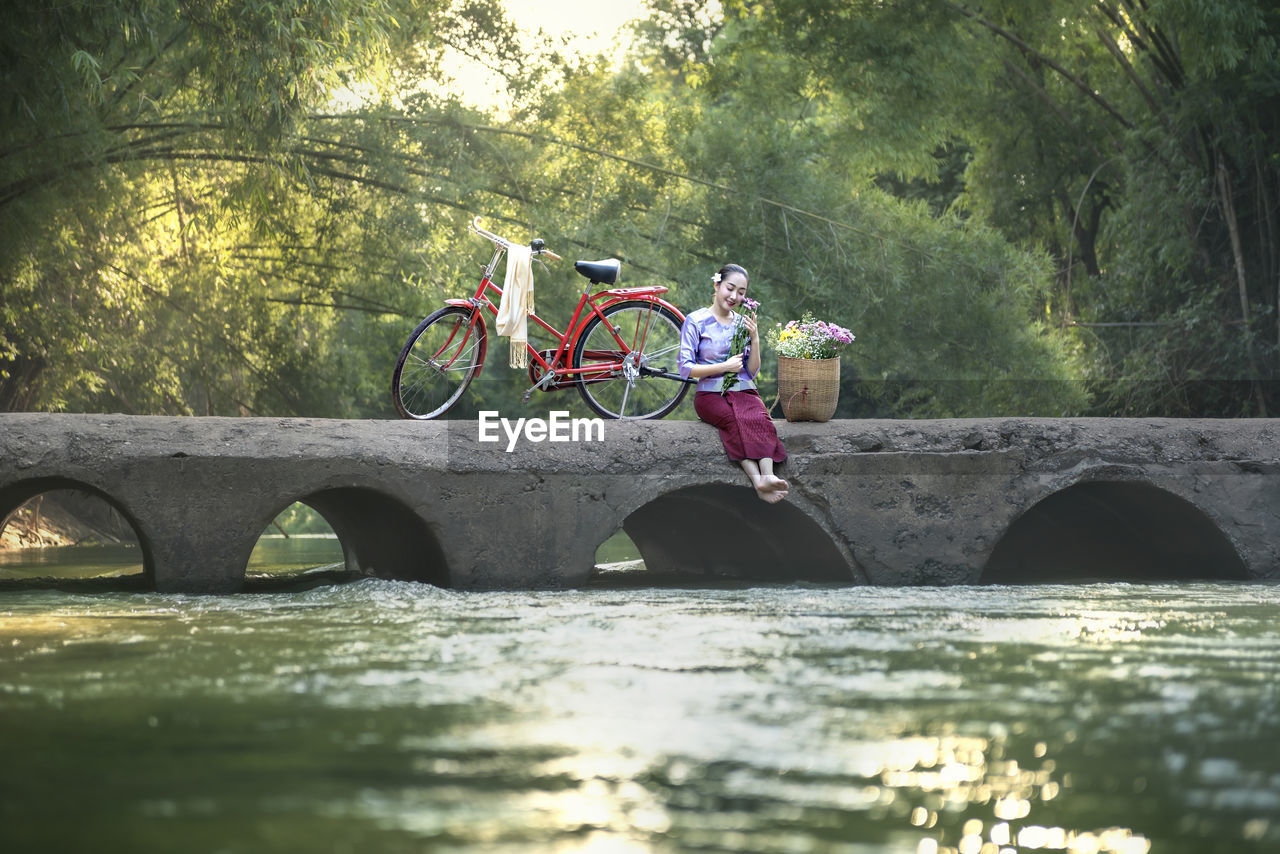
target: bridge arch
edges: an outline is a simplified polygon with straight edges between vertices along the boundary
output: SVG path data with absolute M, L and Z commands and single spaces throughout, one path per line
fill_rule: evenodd
M 335 532 L 342 549 L 348 573 L 389 579 L 420 581 L 443 587 L 449 586 L 449 573 L 445 557 L 438 538 L 426 521 L 401 500 L 369 487 L 345 486 L 322 489 L 284 501 L 263 517 L 256 531 L 261 532 L 282 511 L 296 502 L 313 508 Z M 243 556 L 245 566 L 257 540 L 256 536 Z
M 148 589 L 154 588 L 154 566 L 153 547 L 138 520 L 127 504 L 99 487 L 79 479 L 61 476 L 43 476 L 12 483 L 0 488 L 0 529 L 11 515 L 28 501 L 39 496 L 60 491 L 69 491 L 85 493 L 104 503 L 117 513 L 127 524 L 138 546 L 143 568 L 141 583 Z M 96 583 L 105 579 L 95 578 L 91 582 Z M 130 578 L 137 579 L 136 573 Z
M 789 499 L 773 506 L 761 501 L 753 491 L 740 485 L 715 482 L 681 487 L 650 498 L 625 516 L 621 527 L 637 548 L 645 564 L 649 581 L 680 581 L 718 579 L 738 579 L 756 581 L 860 582 L 865 576 L 848 550 L 802 507 L 803 500 Z
M 1143 582 L 1203 580 L 1247 580 L 1250 574 L 1236 549 L 1209 515 L 1187 499 L 1146 481 L 1118 479 L 1093 479 L 1077 482 L 1041 499 L 1012 521 L 994 548 L 982 572 L 980 584 L 1066 583 L 1088 581 L 1120 581 Z

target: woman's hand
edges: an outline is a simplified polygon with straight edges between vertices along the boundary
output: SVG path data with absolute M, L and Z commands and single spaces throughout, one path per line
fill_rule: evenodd
M 737 374 L 742 370 L 743 364 L 743 357 L 740 352 L 727 359 L 722 365 L 725 374 Z

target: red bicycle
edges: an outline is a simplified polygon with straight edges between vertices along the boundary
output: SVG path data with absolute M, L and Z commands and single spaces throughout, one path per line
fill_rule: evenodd
M 617 280 L 621 265 L 615 258 L 602 261 L 576 261 L 575 270 L 589 280 L 564 333 L 531 312 L 528 319 L 558 339 L 556 348 L 539 350 L 528 344 L 530 388 L 523 394 L 526 402 L 534 390 L 549 391 L 575 385 L 591 410 L 606 418 L 635 420 L 665 417 L 679 405 L 691 384 L 678 374 L 678 356 L 683 313 L 659 296 L 669 290 L 662 286 L 610 288 L 592 293 L 593 286 L 612 286 Z M 494 243 L 494 253 L 470 299 L 452 299 L 419 323 L 400 352 L 393 375 L 392 392 L 396 408 L 403 418 L 433 419 L 449 411 L 483 369 L 488 337 L 485 312 L 497 317 L 498 307 L 488 296 L 503 292 L 492 280 L 498 264 L 513 243 L 480 227 L 480 217 L 474 218 L 470 230 Z M 563 260 L 537 238 L 529 244 L 535 258 Z

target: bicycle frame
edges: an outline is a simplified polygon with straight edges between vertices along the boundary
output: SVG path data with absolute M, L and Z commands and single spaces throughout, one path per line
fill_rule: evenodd
M 569 378 L 590 382 L 593 377 L 584 375 L 608 374 L 623 367 L 621 358 L 575 369 L 565 363 L 567 355 L 572 353 L 587 322 L 593 315 L 600 317 L 602 324 L 609 330 L 624 356 L 630 347 L 606 320 L 603 313 L 608 307 L 625 300 L 650 301 L 656 306 L 665 306 L 683 320 L 683 313 L 672 304 L 658 297 L 669 289 L 659 285 L 625 288 L 611 288 L 592 293 L 589 281 L 563 333 L 533 312 L 527 318 L 557 339 L 559 344 L 549 361 L 527 341 L 525 346 L 532 363 L 546 371 L 532 388 L 553 387 L 562 379 Z M 496 318 L 499 308 L 489 297 L 490 291 L 501 298 L 503 291 L 493 280 L 494 273 L 509 245 L 504 239 L 483 230 L 473 223 L 472 230 L 496 243 L 494 253 L 485 269 L 475 293 L 469 299 L 447 299 L 445 304 L 474 308 L 462 346 L 473 333 L 476 324 L 485 325 L 484 309 Z M 482 361 L 476 368 L 476 377 L 484 370 Z M 607 298 L 601 303 L 596 302 L 601 296 Z

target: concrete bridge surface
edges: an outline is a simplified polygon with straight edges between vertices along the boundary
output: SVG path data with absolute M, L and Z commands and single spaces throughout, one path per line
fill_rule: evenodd
M 714 429 L 697 422 L 604 422 L 589 441 L 539 442 L 481 442 L 478 421 L 444 422 L 143 417 L 139 416 L 0 414 L 0 519 L 34 495 L 62 487 L 90 491 L 113 505 L 132 524 L 142 550 L 146 581 L 160 591 L 227 592 L 242 589 L 247 561 L 260 535 L 277 514 L 298 500 L 318 510 L 338 534 L 350 572 L 470 589 L 580 586 L 591 578 L 598 546 L 621 527 L 638 547 L 651 578 L 728 576 L 756 580 L 813 580 L 885 585 L 941 585 L 1086 580 L 1280 580 L 1280 420 L 994 419 L 926 421 L 841 421 L 777 425 L 792 457 L 781 472 L 792 484 L 791 498 L 777 506 L 758 501 L 741 472 L 724 457 Z

